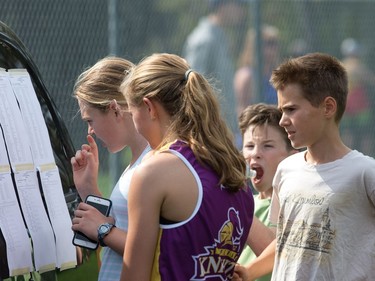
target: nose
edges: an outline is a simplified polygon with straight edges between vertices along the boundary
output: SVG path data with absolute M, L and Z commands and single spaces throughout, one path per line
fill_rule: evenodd
M 261 156 L 261 150 L 259 146 L 255 145 L 251 151 L 250 153 L 250 157 L 254 159 L 259 159 Z
M 86 132 L 90 135 L 94 135 L 94 130 L 89 124 L 88 127 L 88 132 Z
M 281 127 L 285 127 L 286 126 L 288 121 L 287 118 L 284 113 L 283 113 L 279 122 L 279 124 Z

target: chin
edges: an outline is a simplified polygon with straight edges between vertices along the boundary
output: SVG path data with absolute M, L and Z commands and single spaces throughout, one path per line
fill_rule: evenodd
M 297 150 L 303 149 L 306 148 L 306 145 L 296 145 L 292 144 L 293 148 Z
M 108 152 L 113 153 L 115 153 L 119 151 L 119 150 L 112 147 L 106 147 Z
M 122 149 L 111 149 L 107 148 L 108 151 L 113 154 L 120 152 Z
M 112 153 L 117 153 L 122 151 L 126 146 L 125 144 L 124 146 L 116 147 L 107 147 L 107 150 Z
M 293 148 L 298 149 L 299 149 L 304 147 L 306 147 L 301 144 L 297 142 L 293 141 L 291 141 L 291 144 Z

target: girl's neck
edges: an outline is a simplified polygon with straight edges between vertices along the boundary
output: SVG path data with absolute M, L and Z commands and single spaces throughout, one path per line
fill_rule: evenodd
M 148 145 L 147 141 L 143 139 L 138 141 L 136 145 L 130 146 L 131 151 L 132 155 L 131 160 L 129 164 L 129 166 L 132 166 L 137 160 L 143 152 Z

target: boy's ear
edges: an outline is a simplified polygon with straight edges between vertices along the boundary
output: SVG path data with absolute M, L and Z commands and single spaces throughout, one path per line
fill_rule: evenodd
M 323 102 L 324 110 L 324 112 L 327 118 L 334 118 L 337 110 L 337 103 L 335 99 L 333 97 L 329 96 L 325 98 Z

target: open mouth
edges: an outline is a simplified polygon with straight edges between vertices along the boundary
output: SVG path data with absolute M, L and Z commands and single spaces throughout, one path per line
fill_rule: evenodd
M 256 175 L 253 179 L 254 183 L 255 183 L 259 182 L 262 178 L 264 174 L 264 171 L 262 167 L 258 166 L 256 167 L 252 167 L 252 170 L 255 170 L 256 174 Z
M 256 176 L 256 172 L 255 170 L 250 168 L 248 164 L 246 167 L 246 175 L 247 179 L 250 179 L 255 177 Z

